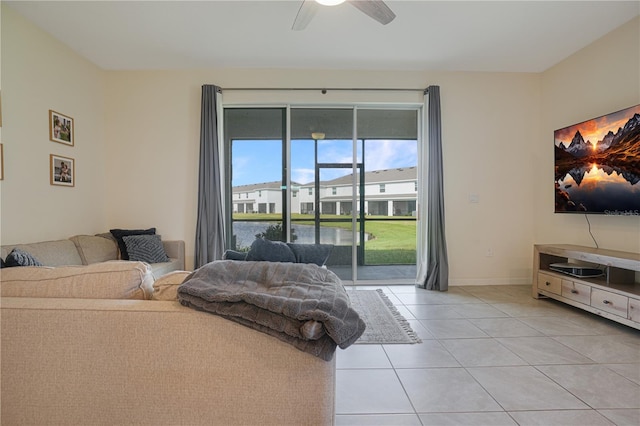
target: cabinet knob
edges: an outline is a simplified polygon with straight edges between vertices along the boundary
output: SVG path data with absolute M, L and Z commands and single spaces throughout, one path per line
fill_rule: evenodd
M 601 303 L 606 304 L 611 304 L 611 302 L 607 300 L 603 300 L 603 302 Z
M 578 294 L 578 291 L 574 289 L 572 289 L 571 292 L 573 294 Z
M 546 286 L 550 286 L 551 285 L 549 281 L 546 281 L 545 284 Z

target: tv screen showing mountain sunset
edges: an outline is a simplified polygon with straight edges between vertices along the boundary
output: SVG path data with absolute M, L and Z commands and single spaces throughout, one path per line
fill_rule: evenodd
M 640 104 L 629 108 L 559 129 L 554 132 L 555 171 L 555 213 L 592 213 L 613 215 L 640 216 Z

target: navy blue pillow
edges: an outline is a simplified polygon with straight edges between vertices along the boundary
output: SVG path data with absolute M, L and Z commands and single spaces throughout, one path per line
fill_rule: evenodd
M 319 266 L 323 266 L 329 257 L 333 248 L 333 245 L 327 244 L 304 244 L 288 243 L 288 245 L 295 257 L 297 263 L 308 263 L 315 264 Z
M 234 250 L 229 249 L 224 252 L 223 259 L 228 260 L 235 260 L 242 261 L 246 260 L 247 254 L 246 252 L 242 252 Z
M 279 241 L 272 241 L 258 237 L 252 244 L 246 258 L 247 261 L 260 261 L 283 262 L 288 262 L 295 263 L 296 259 L 295 256 L 287 244 Z

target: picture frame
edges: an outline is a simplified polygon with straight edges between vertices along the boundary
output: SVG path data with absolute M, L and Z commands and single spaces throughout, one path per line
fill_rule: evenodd
M 53 110 L 49 110 L 49 135 L 51 141 L 71 146 L 74 146 L 74 122 L 73 118 L 55 111 Z
M 4 144 L 0 143 L 0 180 L 4 180 L 4 162 L 3 145 Z
M 50 184 L 55 185 L 71 187 L 75 187 L 75 161 L 73 158 L 65 157 L 53 154 L 50 154 Z

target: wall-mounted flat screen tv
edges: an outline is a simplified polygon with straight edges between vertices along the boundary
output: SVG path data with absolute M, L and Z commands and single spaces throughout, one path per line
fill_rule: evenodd
M 587 213 L 613 215 L 640 216 L 640 104 L 629 108 L 559 129 L 554 132 L 555 146 L 555 213 Z

